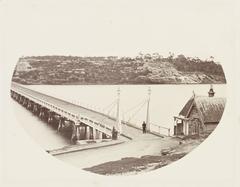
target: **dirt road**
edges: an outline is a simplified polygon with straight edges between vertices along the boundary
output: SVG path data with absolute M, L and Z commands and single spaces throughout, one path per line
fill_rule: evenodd
M 65 162 L 81 168 L 85 168 L 100 164 L 111 161 L 116 161 L 128 157 L 139 157 L 147 155 L 159 155 L 162 149 L 170 148 L 171 147 L 175 147 L 179 143 L 176 139 L 168 137 L 162 138 L 148 134 L 140 134 L 136 140 L 128 141 L 122 144 L 114 146 L 100 148 L 77 152 L 55 156 L 59 159 Z

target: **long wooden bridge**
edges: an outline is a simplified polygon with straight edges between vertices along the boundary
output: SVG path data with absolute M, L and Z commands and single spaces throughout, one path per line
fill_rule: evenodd
M 105 114 L 71 103 L 36 91 L 32 90 L 21 85 L 13 82 L 11 86 L 11 97 L 30 111 L 43 120 L 47 122 L 47 123 L 56 127 L 58 131 L 67 131 L 72 141 L 76 141 L 86 139 L 93 139 L 112 138 L 113 134 L 113 129 L 115 129 L 117 123 L 117 119 L 111 117 Z M 140 130 L 130 124 L 122 122 L 122 129 L 121 136 L 131 139 L 142 133 Z M 151 136 L 162 136 L 159 134 L 151 134 Z

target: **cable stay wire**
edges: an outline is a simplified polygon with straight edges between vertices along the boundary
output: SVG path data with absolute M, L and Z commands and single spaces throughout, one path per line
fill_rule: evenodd
M 107 113 L 107 115 L 111 115 L 110 114 L 116 105 L 116 103 L 112 105 L 111 108 L 110 107 Z
M 103 111 L 107 110 L 109 108 L 117 102 L 116 98 L 115 100 L 103 108 Z
M 104 111 L 104 114 L 110 117 L 114 117 L 113 118 L 115 117 L 111 116 L 110 112 L 111 113 L 113 110 L 117 103 L 117 99 L 114 100 L 114 101 L 105 107 L 104 107 L 103 111 Z M 102 124 L 106 119 L 104 116 L 101 121 Z M 108 110 L 107 109 L 109 110 L 106 112 L 104 110 Z
M 133 120 L 133 117 L 135 117 L 137 113 L 141 111 L 144 106 L 146 105 L 147 101 L 146 99 L 144 103 L 142 103 L 142 104 L 136 112 L 131 116 L 130 117 L 127 122 L 129 123 L 132 118 Z
M 143 100 L 139 103 L 136 105 L 135 105 L 126 111 L 125 110 L 124 114 L 127 113 L 128 113 L 133 110 L 137 108 L 147 101 L 145 98 L 144 100 Z

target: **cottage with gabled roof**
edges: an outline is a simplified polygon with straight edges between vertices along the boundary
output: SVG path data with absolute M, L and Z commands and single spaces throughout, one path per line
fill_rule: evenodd
M 214 97 L 215 92 L 213 90 L 212 85 L 208 93 L 210 95 L 206 96 L 198 96 L 194 94 L 193 95 L 188 101 L 180 112 L 178 116 L 174 116 L 174 135 L 179 136 L 196 135 L 194 134 L 210 133 L 215 129 L 219 122 L 222 116 L 225 107 L 226 99 L 221 97 Z

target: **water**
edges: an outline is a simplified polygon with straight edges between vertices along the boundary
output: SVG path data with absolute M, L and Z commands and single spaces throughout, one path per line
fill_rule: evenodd
M 50 126 L 45 123 L 35 116 L 29 111 L 21 105 L 14 100 L 12 100 L 15 111 L 16 116 L 19 122 L 31 137 L 40 145 L 46 150 L 49 150 L 63 147 L 70 144 L 70 141 L 66 138 L 62 136 L 54 129 Z
M 116 104 L 117 92 L 118 86 L 120 89 L 120 99 L 121 117 L 125 120 L 140 126 L 146 119 L 147 108 L 146 101 L 148 97 L 148 93 L 149 85 L 87 85 L 32 85 L 26 87 L 70 102 L 108 114 L 112 116 L 116 116 Z M 210 86 L 208 85 L 151 85 L 150 110 L 150 119 L 151 123 L 169 128 L 170 128 L 173 133 L 173 116 L 177 115 L 191 96 L 193 95 L 193 90 L 196 95 L 203 95 L 207 96 Z M 43 143 L 45 148 L 59 147 L 70 143 L 58 134 L 52 129 L 34 116 L 22 107 L 20 105 L 17 110 L 17 115 L 25 121 L 23 125 L 27 131 L 35 137 L 42 145 Z M 226 85 L 214 85 L 215 97 L 226 97 Z

